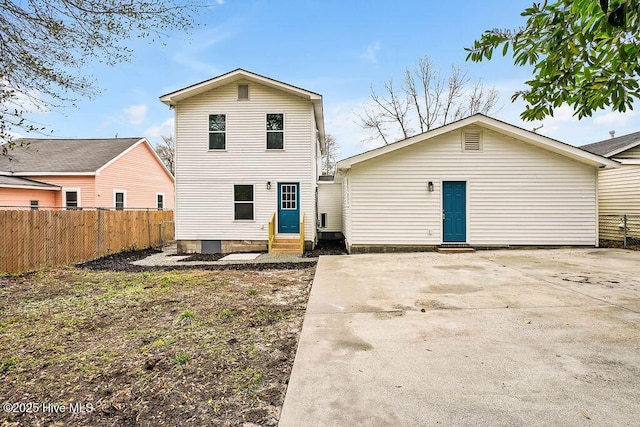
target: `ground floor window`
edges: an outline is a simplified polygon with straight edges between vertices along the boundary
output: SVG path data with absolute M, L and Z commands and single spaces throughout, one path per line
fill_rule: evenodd
M 64 190 L 64 206 L 67 208 L 74 209 L 79 207 L 80 206 L 79 201 L 79 190 L 74 190 L 76 189 L 70 190 Z
M 162 193 L 157 193 L 156 197 L 157 207 L 158 210 L 163 210 L 164 208 L 164 194 Z
M 254 220 L 254 190 L 253 185 L 234 185 L 234 220 Z
M 39 200 L 31 200 L 30 203 L 31 210 L 38 210 L 39 206 Z

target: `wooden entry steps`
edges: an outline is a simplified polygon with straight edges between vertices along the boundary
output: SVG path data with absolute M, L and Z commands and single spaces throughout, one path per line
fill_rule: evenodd
M 467 244 L 444 244 L 436 247 L 436 252 L 441 253 L 450 253 L 448 254 L 457 253 L 473 253 L 477 251 L 473 248 Z
M 282 236 L 276 235 L 273 241 L 270 253 L 281 254 L 300 254 L 301 252 L 300 235 L 290 235 Z

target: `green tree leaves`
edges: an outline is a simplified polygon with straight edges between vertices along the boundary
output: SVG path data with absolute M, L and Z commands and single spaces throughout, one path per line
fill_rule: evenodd
M 501 47 L 500 51 L 504 57 L 511 51 L 515 65 L 533 67 L 534 78 L 526 82 L 527 89 L 514 93 L 512 100 L 521 98 L 528 104 L 520 116 L 526 120 L 539 120 L 553 115 L 554 109 L 565 103 L 571 106 L 579 118 L 590 116 L 596 111 L 608 107 L 615 111 L 624 112 L 633 108 L 633 102 L 640 97 L 638 81 L 640 77 L 640 0 L 559 0 L 554 2 L 535 3 L 520 14 L 527 18 L 526 26 L 516 30 L 488 30 L 468 50 L 467 60 L 478 62 L 491 59 L 494 50 Z

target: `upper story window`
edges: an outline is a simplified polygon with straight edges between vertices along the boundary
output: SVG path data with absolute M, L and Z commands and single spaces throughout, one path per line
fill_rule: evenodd
M 284 149 L 284 114 L 267 114 L 266 121 L 267 145 L 267 149 Z
M 247 84 L 240 84 L 237 86 L 238 90 L 238 100 L 249 100 L 249 85 Z
M 210 114 L 209 117 L 209 150 L 226 150 L 226 114 Z

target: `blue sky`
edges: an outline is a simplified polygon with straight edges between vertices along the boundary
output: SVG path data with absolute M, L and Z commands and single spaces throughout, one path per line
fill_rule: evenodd
M 513 28 L 523 23 L 519 13 L 532 2 L 500 0 L 479 2 L 452 0 L 447 2 L 426 0 L 417 1 L 301 0 L 294 1 L 260 0 L 218 0 L 216 6 L 206 10 L 198 19 L 202 25 L 188 34 L 177 31 L 161 44 L 136 39 L 125 43 L 135 51 L 132 61 L 112 67 L 96 64 L 87 70 L 97 80 L 102 92 L 97 98 L 80 102 L 78 107 L 38 115 L 33 117 L 54 130 L 53 136 L 69 138 L 80 137 L 147 136 L 153 143 L 173 131 L 173 113 L 157 99 L 166 93 L 238 68 L 242 68 L 320 93 L 324 96 L 325 128 L 338 139 L 343 158 L 374 147 L 361 142 L 368 134 L 357 126 L 354 113 L 362 109 L 369 100 L 369 84 L 380 87 L 389 76 L 400 80 L 404 67 L 416 65 L 419 56 L 428 55 L 444 72 L 453 64 L 465 66 L 470 76 L 498 89 L 500 93 L 499 110 L 493 114 L 496 118 L 530 129 L 543 125 L 539 133 L 577 146 L 607 138 L 613 128 L 618 136 L 638 130 L 638 113 L 617 114 L 607 111 L 598 112 L 591 118 L 578 121 L 569 108 L 561 107 L 553 117 L 542 122 L 524 123 L 518 118 L 524 104 L 512 104 L 509 97 L 531 76 L 530 69 L 514 66 L 510 58 L 495 57 L 492 61 L 478 64 L 465 62 L 465 50 L 484 30 L 494 28 Z

